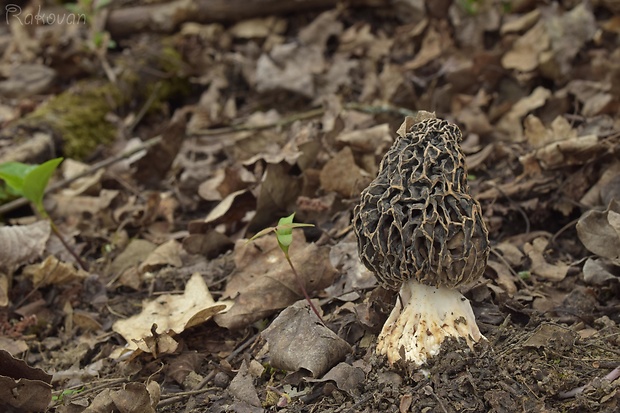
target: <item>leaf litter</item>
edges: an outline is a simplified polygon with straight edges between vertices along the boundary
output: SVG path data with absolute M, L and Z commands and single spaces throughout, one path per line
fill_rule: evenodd
M 3 51 L 0 114 L 4 129 L 0 141 L 0 160 L 41 163 L 76 145 L 27 115 L 58 94 L 83 87 L 76 79 L 97 84 L 118 81 L 126 57 L 156 59 L 162 82 L 144 95 L 133 93 L 99 119 L 115 136 L 113 144 L 95 143 L 82 159 L 64 159 L 63 178 L 87 174 L 45 196 L 45 206 L 69 244 L 90 267 L 84 272 L 28 207 L 10 208 L 12 194 L 0 185 L 0 346 L 2 359 L 15 368 L 0 371 L 0 379 L 21 397 L 0 399 L 12 411 L 102 412 L 201 411 L 412 411 L 560 411 L 617 412 L 620 401 L 618 370 L 618 192 L 618 100 L 617 5 L 613 2 L 395 2 L 378 9 L 363 1 L 353 5 L 250 17 L 233 23 L 188 21 L 175 29 L 157 30 L 161 20 L 153 19 L 150 30 L 119 37 L 111 48 L 94 40 L 108 35 L 91 26 L 41 25 L 26 31 L 14 24 L 0 29 L 0 47 Z M 494 250 L 483 280 L 463 288 L 487 340 L 471 351 L 456 343 L 447 343 L 439 356 L 414 374 L 389 369 L 374 353 L 375 340 L 395 298 L 361 265 L 349 223 L 360 192 L 374 176 L 404 117 L 428 109 L 459 123 L 463 132 L 472 192 L 481 202 Z M 249 238 L 296 211 L 295 221 L 315 226 L 295 229 L 289 256 L 326 324 L 322 324 L 309 309 L 273 233 L 248 243 Z M 148 18 L 156 6 L 136 2 L 137 9 Z M 169 45 L 162 53 L 147 48 L 148 42 Z M 86 141 L 92 132 L 69 123 Z M 95 169 L 91 164 L 116 159 Z

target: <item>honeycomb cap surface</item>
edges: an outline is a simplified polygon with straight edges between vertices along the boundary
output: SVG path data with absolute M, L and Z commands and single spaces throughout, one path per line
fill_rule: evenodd
M 358 251 L 364 265 L 373 272 L 383 285 L 397 290 L 404 281 L 412 279 L 427 285 L 452 287 L 471 282 L 479 278 L 485 270 L 489 253 L 488 231 L 483 220 L 480 205 L 469 193 L 465 157 L 460 147 L 462 135 L 457 126 L 445 120 L 430 117 L 410 126 L 405 134 L 399 136 L 381 161 L 378 175 L 361 194 L 360 202 L 354 209 L 353 227 L 357 237 Z

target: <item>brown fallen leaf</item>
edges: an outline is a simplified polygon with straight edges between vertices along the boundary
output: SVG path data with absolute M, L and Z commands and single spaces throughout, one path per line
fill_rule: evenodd
M 52 399 L 52 388 L 50 384 L 52 377 L 42 370 L 30 367 L 23 361 L 12 356 L 6 350 L 0 350 L 0 411 L 23 412 L 32 412 L 45 411 Z
M 597 255 L 611 260 L 616 265 L 620 265 L 620 201 L 616 200 L 612 200 L 604 211 L 591 210 L 585 213 L 579 220 L 576 225 L 578 236 L 581 241 L 588 250 Z
M 86 408 L 76 403 L 72 403 L 59 409 L 59 413 L 106 413 L 110 412 L 135 413 L 155 413 L 157 405 L 160 399 L 161 391 L 158 382 L 151 381 L 147 384 L 134 382 L 126 384 L 119 390 L 106 389 L 102 391 L 95 397 L 90 405 Z
M 542 237 L 538 237 L 530 243 L 525 243 L 523 247 L 524 251 L 531 260 L 531 272 L 545 279 L 553 281 L 560 281 L 564 279 L 570 266 L 560 262 L 554 264 L 548 263 L 543 254 L 544 254 L 548 244 L 548 240 Z
M 592 258 L 588 258 L 584 264 L 583 269 L 584 281 L 589 284 L 596 285 L 602 285 L 606 283 L 610 280 L 620 281 L 619 267 L 611 264 L 606 259 L 602 258 L 596 259 Z
M 254 379 L 249 372 L 247 363 L 244 359 L 236 375 L 231 382 L 228 389 L 235 399 L 255 407 L 260 407 L 261 403 L 254 385 Z
M 156 333 L 160 335 L 164 333 L 179 334 L 186 329 L 205 322 L 214 315 L 227 310 L 233 302 L 228 300 L 215 302 L 208 289 L 200 273 L 194 273 L 188 281 L 183 295 L 164 294 L 153 300 L 144 300 L 142 312 L 129 318 L 116 321 L 113 326 L 113 330 L 123 336 L 127 342 L 127 350 L 133 350 L 140 347 L 139 342 L 153 337 L 152 326 L 156 325 Z M 149 343 L 145 342 L 145 346 L 149 349 Z
M 226 287 L 224 297 L 234 297 L 234 304 L 229 311 L 214 318 L 218 325 L 231 329 L 242 328 L 294 303 L 303 296 L 275 236 L 266 236 L 251 242 L 244 240 L 237 241 L 234 252 L 236 269 Z M 295 236 L 289 250 L 291 260 L 309 293 L 323 289 L 332 284 L 337 273 L 330 263 L 328 247 L 319 247 L 312 243 L 306 243 L 300 231 Z
M 139 269 L 141 273 L 154 271 L 165 266 L 180 267 L 182 266 L 182 260 L 180 255 L 182 250 L 182 247 L 180 243 L 174 240 L 170 240 L 159 246 L 149 254 L 147 258 L 140 264 Z
M 539 63 L 540 54 L 544 51 L 548 49 L 550 45 L 550 41 L 543 22 L 539 22 L 522 36 L 516 40 L 511 50 L 506 53 L 502 59 L 502 66 L 507 69 L 514 69 L 525 72 L 534 70 L 538 67 Z
M 317 321 L 316 315 L 312 313 L 305 301 L 299 301 L 282 312 L 261 335 L 268 343 L 268 349 L 267 356 L 271 365 L 276 368 L 283 369 L 290 372 L 294 372 L 304 369 L 310 372 L 313 378 L 321 377 L 347 354 L 352 350 L 350 345 L 325 326 Z
M 77 268 L 72 264 L 64 262 L 53 256 L 48 256 L 42 263 L 38 264 L 28 265 L 23 270 L 23 275 L 32 279 L 33 284 L 38 287 L 53 285 L 67 284 L 74 281 L 82 281 L 87 278 L 88 273 L 81 269 Z
M 341 362 L 332 368 L 320 379 L 306 379 L 306 381 L 314 383 L 330 381 L 334 381 L 339 389 L 353 395 L 360 383 L 365 380 L 366 376 L 364 372 L 361 368 L 353 366 L 344 362 Z
M 372 180 L 368 173 L 358 166 L 355 162 L 351 148 L 346 146 L 325 164 L 320 174 L 321 187 L 326 191 L 334 191 L 344 198 L 349 198 L 361 192 Z
M 34 260 L 40 257 L 44 250 L 51 231 L 50 223 L 46 220 L 42 220 L 28 225 L 8 226 L 0 227 L 0 264 L 0 268 L 10 269 Z

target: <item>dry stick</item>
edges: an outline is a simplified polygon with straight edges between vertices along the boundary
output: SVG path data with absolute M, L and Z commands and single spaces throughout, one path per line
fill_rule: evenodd
M 51 228 L 53 232 L 63 245 L 67 251 L 71 254 L 83 271 L 89 272 L 89 265 L 84 261 L 81 258 L 71 246 L 67 243 L 62 234 L 57 227 L 52 219 L 48 215 L 47 219 L 49 220 Z
M 299 113 L 285 117 L 278 121 L 266 124 L 258 125 L 239 124 L 221 128 L 200 130 L 195 132 L 194 135 L 199 136 L 211 136 L 251 130 L 255 131 L 278 127 L 285 126 L 299 120 L 305 120 L 321 116 L 326 112 L 326 108 L 316 108 L 308 111 Z M 394 113 L 403 116 L 415 116 L 415 112 L 408 109 L 389 105 L 382 105 L 378 106 L 368 105 L 364 105 L 357 103 L 348 103 L 344 105 L 344 109 L 355 110 L 362 112 L 374 114 L 387 113 Z
M 559 393 L 558 396 L 561 399 L 565 399 L 574 397 L 583 392 L 588 385 L 584 385 L 579 387 L 578 387 L 566 392 Z M 612 382 L 620 377 L 620 366 L 618 366 L 608 374 L 601 379 L 607 381 Z
M 101 169 L 118 162 L 131 156 L 138 152 L 149 148 L 157 144 L 161 141 L 161 137 L 157 136 L 146 141 L 137 147 L 99 162 L 90 167 L 89 169 L 69 178 L 49 186 L 45 192 L 46 194 L 64 187 L 77 180 L 85 176 L 87 176 Z M 28 204 L 28 200 L 22 197 L 0 206 L 0 215 L 4 214 Z

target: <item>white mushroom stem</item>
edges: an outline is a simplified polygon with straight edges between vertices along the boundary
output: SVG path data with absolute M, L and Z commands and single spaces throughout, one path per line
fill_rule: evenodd
M 455 289 L 444 287 L 432 287 L 410 280 L 404 282 L 400 290 L 400 297 L 385 324 L 379 337 L 376 352 L 381 355 L 386 355 L 389 362 L 393 364 L 403 358 L 406 362 L 413 363 L 419 366 L 423 364 L 429 359 L 439 353 L 442 342 L 449 337 L 465 340 L 470 348 L 483 337 L 475 321 L 475 317 L 469 301 L 459 292 Z

